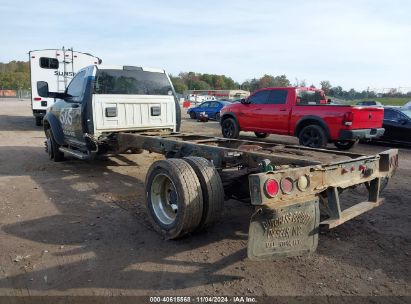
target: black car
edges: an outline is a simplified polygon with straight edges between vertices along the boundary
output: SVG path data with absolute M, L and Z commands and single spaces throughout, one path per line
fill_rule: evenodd
M 382 106 L 382 103 L 377 101 L 370 100 L 368 101 L 361 101 L 356 103 L 356 105 L 365 106 Z
M 384 135 L 379 140 L 411 143 L 411 109 L 401 108 L 392 108 L 386 107 L 384 109 L 384 113 L 383 128 L 385 128 Z

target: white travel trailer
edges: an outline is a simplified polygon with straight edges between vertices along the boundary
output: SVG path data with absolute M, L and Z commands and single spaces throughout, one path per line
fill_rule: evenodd
M 31 102 L 33 114 L 37 126 L 40 126 L 43 118 L 46 113 L 47 108 L 54 103 L 54 98 L 48 98 L 40 97 L 37 91 L 37 81 L 44 81 L 48 83 L 50 91 L 57 92 L 64 92 L 67 86 L 78 70 L 79 70 L 86 66 L 93 65 L 101 63 L 101 59 L 88 53 L 84 53 L 63 48 L 61 49 L 53 49 L 33 50 L 29 52 L 31 87 Z

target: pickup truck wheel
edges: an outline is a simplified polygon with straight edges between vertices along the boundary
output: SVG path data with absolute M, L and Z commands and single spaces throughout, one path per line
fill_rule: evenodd
M 196 119 L 196 113 L 194 112 L 190 112 L 190 114 L 189 114 L 191 119 Z
M 305 127 L 301 130 L 301 131 L 299 135 L 299 141 L 300 145 L 309 146 L 307 147 L 316 148 L 325 148 L 327 144 L 327 139 L 326 134 L 323 128 L 317 125 L 310 125 Z
M 238 138 L 239 134 L 239 127 L 236 121 L 232 118 L 226 118 L 222 123 L 222 134 L 224 138 L 234 138 L 232 139 Z
M 154 162 L 150 167 L 146 178 L 145 187 L 147 212 L 150 220 L 155 229 L 167 239 L 176 239 L 194 231 L 199 225 L 202 218 L 203 210 L 203 200 L 200 182 L 193 168 L 185 161 L 181 159 L 169 159 Z
M 254 132 L 256 136 L 256 137 L 261 138 L 266 138 L 270 135 L 267 133 Z
M 46 150 L 48 153 L 50 159 L 56 162 L 58 162 L 64 160 L 64 153 L 59 150 L 59 146 L 60 147 L 56 141 L 55 142 L 54 136 L 51 129 L 47 129 L 46 134 Z
M 40 117 L 35 117 L 35 125 L 37 126 L 41 126 L 42 124 L 42 118 Z
M 220 177 L 217 171 L 211 162 L 201 157 L 186 157 L 184 159 L 194 170 L 199 180 L 201 187 L 203 199 L 203 211 L 200 223 L 196 230 L 199 231 L 203 230 L 213 225 L 220 217 L 223 211 L 224 205 L 224 188 Z
M 352 148 L 353 146 L 357 144 L 358 140 L 353 140 L 355 141 L 349 140 L 345 141 L 340 141 L 334 142 L 334 144 L 338 149 L 343 150 L 348 150 Z

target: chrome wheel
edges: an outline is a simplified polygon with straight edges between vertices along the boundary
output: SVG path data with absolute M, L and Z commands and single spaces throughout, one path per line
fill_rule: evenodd
M 165 174 L 158 174 L 153 180 L 151 190 L 151 195 L 152 207 L 155 214 L 157 218 L 162 224 L 169 225 L 173 224 L 177 216 L 178 210 L 178 198 L 176 189 L 170 177 Z

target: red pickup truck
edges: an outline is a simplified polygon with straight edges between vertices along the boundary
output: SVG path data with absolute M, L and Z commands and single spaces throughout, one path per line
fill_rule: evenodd
M 253 131 L 259 139 L 266 137 L 270 134 L 277 134 L 294 136 L 298 137 L 301 145 L 317 148 L 324 148 L 330 142 L 334 143 L 337 148 L 344 150 L 350 149 L 360 139 L 368 139 L 380 137 L 385 132 L 382 127 L 384 112 L 383 107 L 355 106 L 331 104 L 326 98 L 322 90 L 304 87 L 286 87 L 282 88 L 267 88 L 256 91 L 246 99 L 241 100 L 241 103 L 234 103 L 226 106 L 220 111 L 222 133 L 225 138 L 237 138 L 240 131 Z

